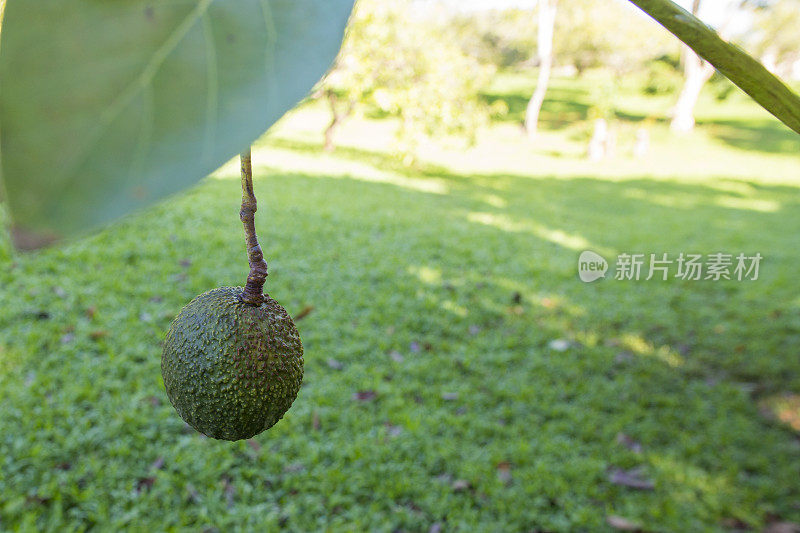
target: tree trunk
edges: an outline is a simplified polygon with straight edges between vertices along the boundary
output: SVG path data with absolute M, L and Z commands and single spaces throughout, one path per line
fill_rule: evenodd
M 325 130 L 325 139 L 324 150 L 327 152 L 331 152 L 335 149 L 334 140 L 334 133 L 336 128 L 340 122 L 340 118 L 337 107 L 337 99 L 335 93 L 332 91 L 328 91 L 326 95 L 332 115 L 331 121 Z
M 701 58 L 687 46 L 684 46 L 682 56 L 685 80 L 682 90 L 673 111 L 671 125 L 672 130 L 678 132 L 688 132 L 693 130 L 695 125 L 694 110 L 703 87 L 713 74 L 715 70 L 713 66 Z M 698 16 L 702 0 L 693 0 L 692 9 L 692 15 Z
M 671 124 L 671 130 L 679 132 L 689 132 L 695 127 L 694 109 L 704 86 L 716 70 L 709 64 L 700 58 L 693 52 L 687 52 L 685 71 L 686 80 L 678 100 L 674 108 Z
M 341 123 L 352 114 L 356 102 L 350 101 L 347 108 L 344 113 L 341 113 L 338 108 L 338 97 L 332 90 L 328 90 L 326 95 L 332 115 L 331 121 L 324 132 L 325 138 L 324 150 L 327 152 L 331 152 L 335 150 L 334 135 L 336 130 Z
M 529 137 L 533 138 L 537 132 L 539 116 L 549 83 L 553 60 L 553 43 L 557 6 L 557 0 L 539 0 L 538 15 L 538 47 L 539 71 L 536 89 L 527 106 L 525 122 L 525 129 Z

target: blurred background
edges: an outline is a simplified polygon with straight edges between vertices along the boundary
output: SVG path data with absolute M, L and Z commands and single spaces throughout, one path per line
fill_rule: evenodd
M 359 0 L 340 58 L 311 95 L 253 146 L 258 228 L 271 273 L 265 289 L 294 315 L 305 345 L 306 379 L 295 406 L 275 428 L 245 443 L 216 442 L 191 431 L 171 408 L 160 378 L 160 345 L 172 318 L 192 297 L 215 286 L 243 284 L 247 271 L 239 213 L 238 165 L 232 161 L 192 190 L 83 240 L 32 255 L 17 255 L 4 234 L 0 246 L 0 530 L 43 531 L 129 530 L 252 531 L 800 531 L 800 282 L 797 268 L 800 221 L 800 138 L 627 2 L 620 0 Z M 800 1 L 693 0 L 682 4 L 800 89 Z M 618 254 L 721 254 L 763 255 L 757 280 L 614 280 L 613 267 Z M 587 285 L 578 279 L 578 256 L 589 249 L 612 263 L 607 278 Z

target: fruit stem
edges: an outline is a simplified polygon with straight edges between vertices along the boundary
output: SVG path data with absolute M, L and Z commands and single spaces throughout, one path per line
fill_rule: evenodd
M 267 265 L 257 238 L 255 226 L 255 214 L 257 210 L 257 202 L 253 188 L 251 153 L 251 147 L 240 154 L 241 166 L 241 177 L 243 194 L 240 214 L 240 218 L 244 226 L 250 270 L 244 290 L 240 299 L 247 304 L 259 307 L 264 301 L 263 289 L 268 273 Z

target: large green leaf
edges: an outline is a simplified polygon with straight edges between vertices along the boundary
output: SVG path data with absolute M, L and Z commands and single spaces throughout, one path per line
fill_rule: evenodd
M 722 39 L 717 33 L 691 14 L 670 0 L 629 0 L 657 21 L 715 67 L 756 101 L 794 131 L 800 133 L 800 97 L 756 60 L 738 47 Z
M 0 49 L 0 169 L 18 246 L 29 249 L 83 232 L 191 185 L 245 148 L 305 95 L 328 68 L 338 51 L 354 0 L 9 0 L 5 12 Z

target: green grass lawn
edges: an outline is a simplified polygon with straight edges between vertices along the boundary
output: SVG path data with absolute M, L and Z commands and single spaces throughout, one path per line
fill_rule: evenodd
M 607 516 L 621 516 L 651 531 L 757 530 L 774 521 L 800 522 L 800 239 L 800 139 L 736 93 L 724 103 L 705 96 L 696 134 L 672 138 L 662 120 L 669 100 L 622 92 L 615 103 L 621 142 L 615 158 L 592 164 L 582 157 L 589 126 L 571 122 L 592 106 L 591 82 L 556 81 L 537 143 L 522 139 L 513 115 L 484 133 L 472 149 L 424 145 L 419 165 L 407 169 L 392 156 L 391 122 L 358 119 L 343 127 L 335 154 L 320 153 L 324 111 L 312 103 L 291 114 L 254 151 L 259 234 L 271 268 L 266 290 L 293 314 L 309 313 L 298 325 L 305 344 L 306 380 L 294 407 L 277 427 L 249 442 L 229 443 L 210 440 L 188 429 L 166 399 L 160 373 L 161 342 L 173 316 L 195 295 L 218 286 L 244 283 L 247 269 L 238 210 L 241 196 L 236 165 L 230 163 L 195 189 L 79 242 L 33 255 L 14 255 L 5 236 L 0 248 L 0 530 L 163 530 L 424 531 L 584 531 L 608 530 Z M 618 253 L 762 253 L 759 281 L 578 281 L 577 258 L 587 248 L 614 259 Z M 650 116 L 654 149 L 646 160 L 632 159 L 626 148 L 638 121 Z M 508 77 L 495 88 L 495 97 L 520 99 L 531 79 Z M 612 483 L 614 470 L 633 470 L 635 480 L 653 482 L 652 491 Z

